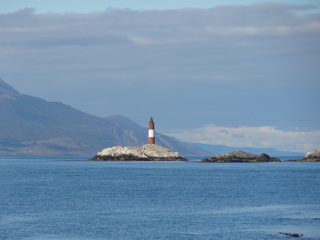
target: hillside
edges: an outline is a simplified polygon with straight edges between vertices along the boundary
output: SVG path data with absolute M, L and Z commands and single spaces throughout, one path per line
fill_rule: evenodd
M 105 118 L 96 117 L 85 113 L 59 102 L 49 102 L 36 97 L 21 94 L 12 87 L 0 79 L 0 155 L 92 155 L 104 148 L 118 145 L 123 146 L 135 146 L 144 145 L 147 141 L 147 129 L 140 126 L 124 116 L 118 115 Z M 184 155 L 202 155 L 207 153 L 200 148 L 161 134 L 156 134 L 157 143 L 173 151 L 177 151 Z

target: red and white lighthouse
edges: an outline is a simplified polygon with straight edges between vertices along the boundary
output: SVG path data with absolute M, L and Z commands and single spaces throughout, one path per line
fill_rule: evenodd
M 154 125 L 153 119 L 151 116 L 149 123 L 148 138 L 148 144 L 155 144 L 155 140 Z

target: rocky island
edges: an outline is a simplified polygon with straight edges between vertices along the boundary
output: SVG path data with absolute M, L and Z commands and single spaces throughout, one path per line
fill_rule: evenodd
M 178 152 L 173 152 L 166 148 L 156 144 L 146 144 L 146 145 L 135 147 L 127 147 L 117 146 L 106 148 L 99 152 L 93 158 L 87 160 L 100 161 L 187 161 L 187 159 L 177 153 Z
M 314 150 L 316 151 L 308 152 L 305 156 L 305 157 L 299 160 L 286 160 L 286 162 L 320 162 L 320 150 Z
M 208 158 L 201 160 L 201 162 L 213 162 L 217 163 L 238 162 L 281 162 L 281 160 L 277 158 L 273 158 L 268 155 L 264 153 L 258 155 L 241 151 L 235 151 L 233 152 L 224 154 L 216 155 L 212 156 L 209 160 Z

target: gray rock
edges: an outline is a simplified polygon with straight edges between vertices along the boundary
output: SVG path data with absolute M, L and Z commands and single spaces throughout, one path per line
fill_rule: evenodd
M 308 152 L 305 156 L 305 158 L 315 158 L 320 159 L 320 150 L 316 150 L 312 152 Z
M 308 152 L 305 156 L 305 157 L 299 160 L 293 160 L 291 161 L 307 162 L 320 162 L 320 150 L 314 150 L 316 151 Z
M 207 158 L 200 161 L 205 162 L 281 162 L 281 160 L 277 158 L 272 158 L 268 155 L 264 153 L 263 153 L 259 155 L 254 154 L 241 151 L 235 151 L 233 152 L 224 154 L 216 155 L 213 156 L 209 159 Z

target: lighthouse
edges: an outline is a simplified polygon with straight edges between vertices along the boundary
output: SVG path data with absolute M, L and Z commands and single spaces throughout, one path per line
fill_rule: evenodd
M 155 144 L 155 139 L 154 128 L 154 124 L 153 119 L 151 116 L 149 123 L 148 138 L 148 144 Z

